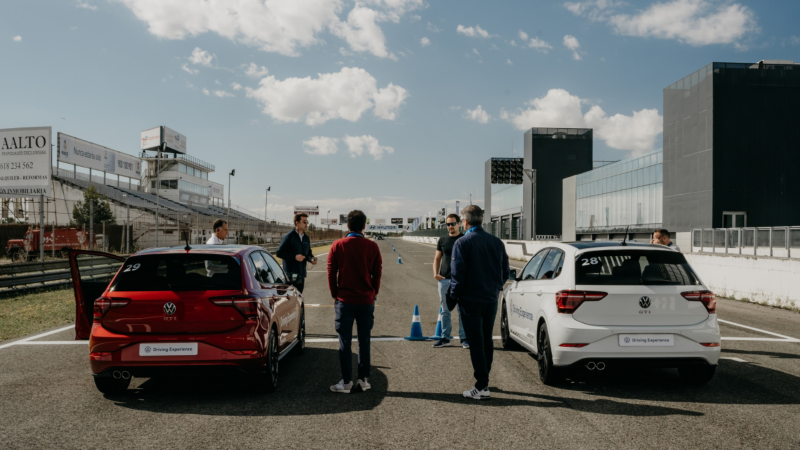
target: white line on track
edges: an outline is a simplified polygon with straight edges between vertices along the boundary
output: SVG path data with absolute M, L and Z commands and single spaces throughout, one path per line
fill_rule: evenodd
M 747 361 L 740 358 L 734 357 L 721 357 L 718 359 L 722 359 L 729 360 L 742 363 L 746 363 Z
M 307 338 L 306 341 L 308 343 L 331 343 L 338 342 L 338 338 Z M 384 338 L 370 338 L 371 342 L 402 341 L 406 338 L 398 337 L 386 337 Z M 499 336 L 493 336 L 493 340 L 499 340 L 502 338 Z M 357 341 L 357 336 L 353 336 L 353 342 Z M 432 341 L 432 339 L 428 339 L 427 341 Z
M 725 320 L 721 319 L 718 319 L 718 322 L 739 327 L 758 332 L 770 335 L 776 336 L 783 339 L 761 338 L 723 338 L 721 339 L 734 340 L 756 340 L 773 341 L 796 342 L 800 342 L 800 339 L 798 339 L 791 337 L 764 330 Z
M 21 344 L 36 339 L 50 335 L 54 334 L 74 328 L 74 324 L 69 326 L 65 327 L 37 335 L 31 337 L 16 341 L 6 344 L 0 345 L 0 349 L 3 349 L 12 346 Z
M 85 345 L 90 342 L 87 340 L 77 340 L 75 341 L 28 341 L 19 343 L 18 345 Z

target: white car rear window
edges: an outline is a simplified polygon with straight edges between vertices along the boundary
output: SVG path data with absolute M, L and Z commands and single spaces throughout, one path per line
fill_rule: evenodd
M 687 262 L 682 254 L 670 251 L 646 250 L 603 250 L 581 253 L 576 260 L 576 285 L 699 285 L 700 281 Z

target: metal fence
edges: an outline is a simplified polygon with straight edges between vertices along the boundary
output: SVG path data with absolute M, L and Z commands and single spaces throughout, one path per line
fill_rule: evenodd
M 692 252 L 735 254 L 792 258 L 800 258 L 800 227 L 752 227 L 750 228 L 696 229 L 692 230 Z

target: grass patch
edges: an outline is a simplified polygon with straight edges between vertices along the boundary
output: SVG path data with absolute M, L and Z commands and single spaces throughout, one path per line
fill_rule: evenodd
M 0 299 L 0 341 L 7 340 L 31 334 L 58 326 L 75 322 L 75 303 L 73 290 L 69 288 L 31 293 L 18 296 Z

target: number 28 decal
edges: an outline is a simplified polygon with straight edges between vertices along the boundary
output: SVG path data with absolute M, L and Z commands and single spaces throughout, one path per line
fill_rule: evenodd
M 136 264 L 126 266 L 126 269 L 122 272 L 130 272 L 138 270 L 141 266 L 142 265 L 138 263 Z
M 600 264 L 600 262 L 598 258 L 594 257 L 592 258 L 586 258 L 582 259 L 583 263 L 582 266 L 584 266 Z

